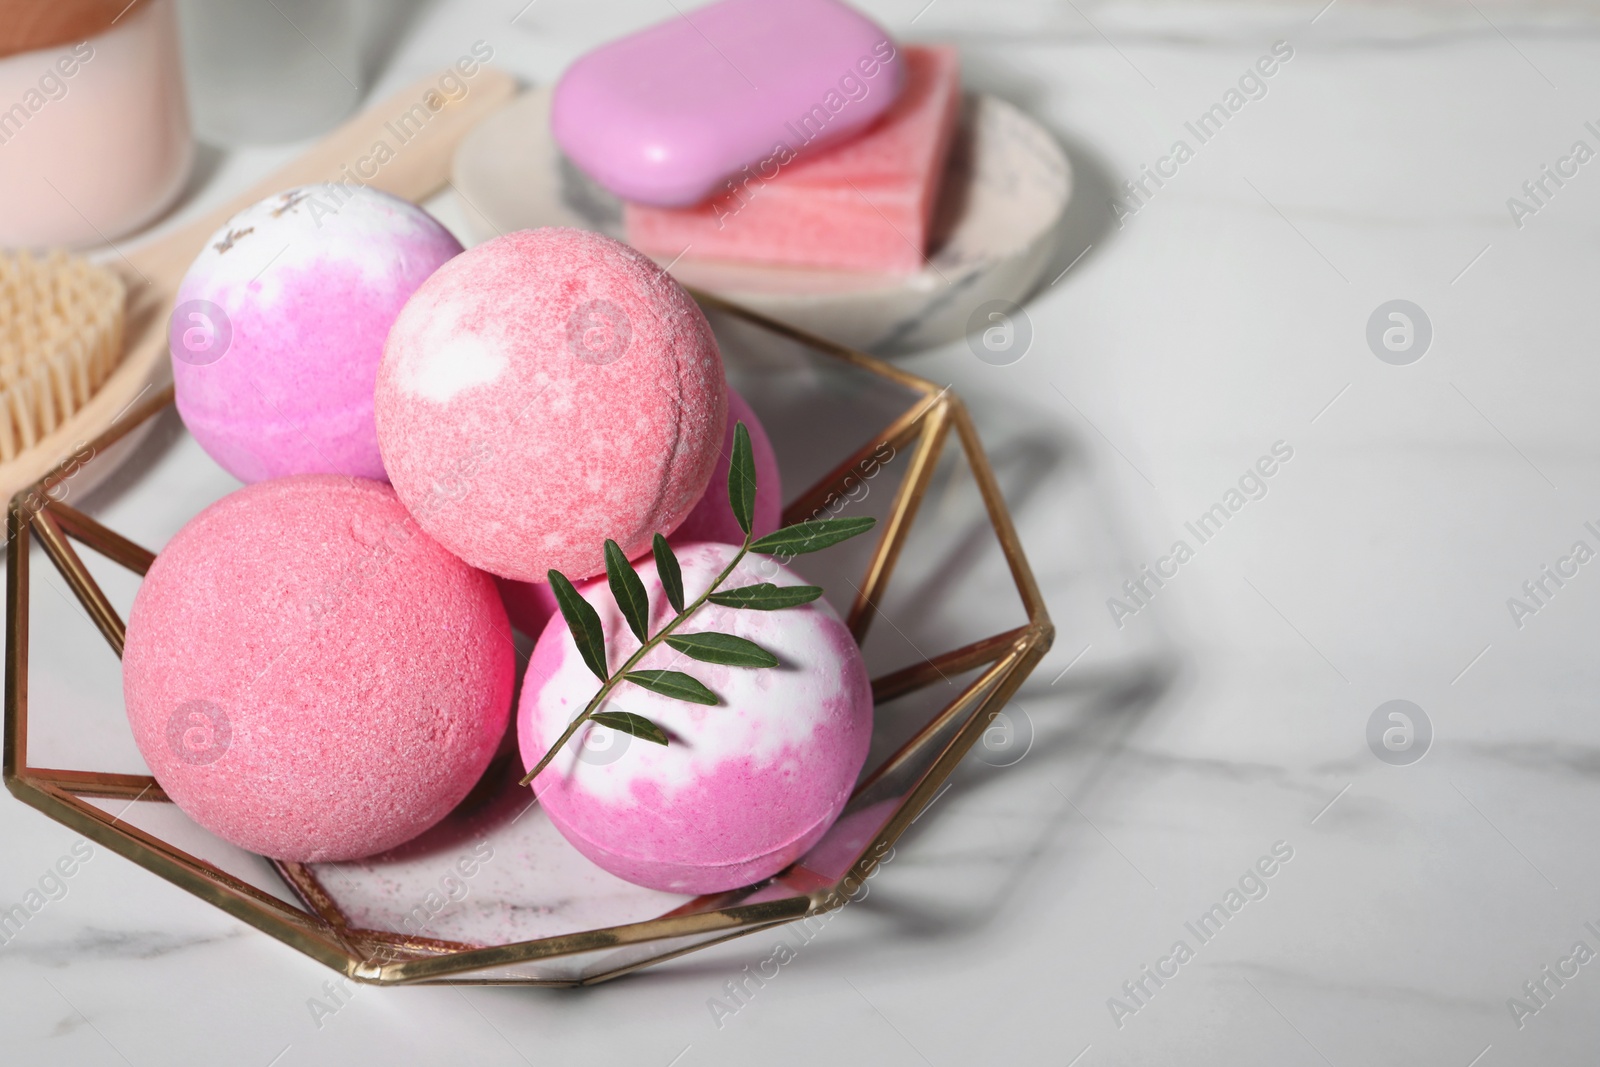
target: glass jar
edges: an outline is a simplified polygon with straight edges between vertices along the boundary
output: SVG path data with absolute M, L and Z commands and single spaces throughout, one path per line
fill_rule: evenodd
M 1 19 L 0 38 L 0 245 L 26 247 L 91 245 L 111 241 L 149 222 L 173 201 L 184 185 L 194 154 L 173 0 L 138 0 L 119 14 L 117 6 L 66 0 L 33 18 Z

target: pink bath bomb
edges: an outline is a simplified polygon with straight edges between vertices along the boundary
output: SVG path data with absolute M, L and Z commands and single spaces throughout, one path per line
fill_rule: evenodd
M 701 311 L 675 281 L 643 254 L 604 236 L 572 229 L 549 228 L 511 233 L 471 249 L 444 266 L 413 294 L 390 332 L 377 382 L 376 407 L 379 440 L 386 469 L 400 497 L 426 531 L 467 562 L 501 577 L 542 581 L 552 567 L 577 580 L 603 571 L 603 541 L 612 537 L 630 557 L 648 550 L 654 533 L 671 534 L 698 501 L 716 464 L 725 428 L 726 388 L 717 344 Z
M 511 624 L 524 634 L 536 639 L 542 632 L 548 622 L 558 612 L 558 605 L 548 582 L 525 582 L 496 577 L 495 581 Z
M 733 389 L 729 388 L 727 425 L 719 460 L 703 496 L 672 536 L 673 544 L 684 545 L 706 540 L 741 545 L 745 536 L 732 513 L 727 490 L 727 483 L 736 424 L 743 420 L 750 434 L 758 488 L 754 510 L 753 533 L 756 538 L 776 530 L 780 526 L 782 492 L 777 459 L 767 434 L 747 402 Z M 503 578 L 496 581 L 512 624 L 525 634 L 537 637 L 558 608 L 547 581 L 523 582 Z
M 864 763 L 872 731 L 873 695 L 856 642 L 830 607 L 820 600 L 802 607 L 770 612 L 705 605 L 678 632 L 717 631 L 751 639 L 780 659 L 779 668 L 741 668 L 700 663 L 663 646 L 646 655 L 639 668 L 679 670 L 694 676 L 721 698 L 718 707 L 681 702 L 623 682 L 602 710 L 632 712 L 656 722 L 672 739 L 666 747 L 587 723 L 532 784 L 545 811 L 561 833 L 593 862 L 625 880 L 660 890 L 699 894 L 745 886 L 777 873 L 805 853 L 840 815 Z M 583 663 L 564 620 L 559 616 L 543 631 L 531 660 L 519 702 L 518 735 L 524 765 L 531 769 L 598 690 L 598 681 Z M 638 648 L 602 578 L 579 589 L 603 620 L 612 671 Z M 698 597 L 736 553 L 732 546 L 704 542 L 679 550 L 686 598 Z M 725 589 L 769 580 L 780 586 L 805 584 L 792 573 L 763 557 L 746 557 L 725 584 Z M 637 567 L 652 600 L 651 633 L 672 616 L 652 560 Z
M 736 424 L 743 420 L 750 435 L 757 485 L 752 534 L 757 538 L 776 530 L 780 525 L 783 499 L 778 463 L 768 435 L 747 402 L 730 387 L 728 394 L 728 413 L 720 457 L 703 496 L 671 537 L 675 545 L 707 540 L 739 545 L 743 542 L 744 534 L 731 510 L 728 494 L 728 478 Z
M 515 656 L 505 614 L 490 579 L 459 561 L 421 531 L 386 484 L 331 475 L 306 475 L 252 485 L 221 500 L 190 521 L 162 550 L 142 583 L 129 616 L 123 661 L 125 702 L 137 745 L 165 793 L 198 824 L 242 848 L 278 859 L 312 861 L 351 859 L 384 851 L 429 829 L 459 803 L 482 775 L 508 723 Z
M 373 391 L 386 335 L 404 303 L 425 279 L 462 249 L 454 237 L 423 209 L 378 191 L 312 184 L 267 198 L 238 214 L 212 236 L 183 279 L 170 320 L 169 341 L 179 414 L 198 442 L 225 469 L 246 483 L 295 474 L 326 472 L 384 480 L 373 414 Z

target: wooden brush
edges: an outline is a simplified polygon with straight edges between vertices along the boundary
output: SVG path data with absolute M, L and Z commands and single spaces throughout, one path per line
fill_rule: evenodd
M 126 293 L 123 282 L 107 269 L 59 251 L 41 260 L 25 252 L 0 255 L 0 462 L 10 462 L 62 425 L 84 406 L 110 375 L 122 355 Z

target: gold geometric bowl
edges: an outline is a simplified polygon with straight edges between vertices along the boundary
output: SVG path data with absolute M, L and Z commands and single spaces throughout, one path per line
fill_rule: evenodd
M 515 780 L 520 769 L 508 744 L 460 809 L 416 841 L 369 860 L 338 864 L 275 863 L 235 849 L 187 821 L 148 774 L 33 765 L 28 756 L 30 622 L 41 607 L 29 600 L 35 539 L 111 649 L 121 656 L 124 622 L 106 588 L 125 590 L 131 580 L 108 567 L 145 574 L 155 555 L 56 497 L 74 469 L 60 468 L 12 499 L 8 508 L 4 778 L 15 797 L 228 913 L 359 982 L 590 985 L 724 940 L 832 911 L 856 894 L 1048 650 L 1053 627 L 968 413 L 949 389 L 701 293 L 697 295 L 721 342 L 731 378 L 763 416 L 788 481 L 811 482 L 785 509 L 785 522 L 842 510 L 879 513 L 878 533 L 819 555 L 806 576 L 834 593 L 854 590 L 847 622 L 874 670 L 875 732 L 867 767 L 841 819 L 803 858 L 770 880 L 732 892 L 692 898 L 641 889 L 605 875 L 561 841 Z M 898 574 L 925 578 L 900 615 L 914 633 L 925 634 L 934 590 L 983 533 L 995 537 L 1020 604 L 1016 626 L 961 637 L 928 656 L 893 618 Z M 55 716 L 87 715 L 94 731 L 126 731 L 118 691 L 87 710 L 61 706 L 32 711 L 40 730 Z M 143 403 L 78 455 L 95 455 L 172 403 L 171 388 Z M 964 497 L 970 505 L 967 526 L 951 515 Z M 864 425 L 882 428 L 862 443 L 849 437 Z M 940 621 L 945 630 L 962 625 L 966 609 Z M 929 498 L 940 514 L 917 523 Z M 817 445 L 818 438 L 846 442 L 835 450 Z M 81 654 L 95 654 L 83 630 Z M 80 555 L 74 540 L 101 558 Z

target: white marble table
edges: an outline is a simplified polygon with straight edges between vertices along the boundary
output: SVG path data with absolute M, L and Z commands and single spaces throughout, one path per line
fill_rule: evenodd
M 778 934 L 757 935 L 594 990 L 358 988 L 102 849 L 75 869 L 66 890 L 0 950 L 0 1061 L 9 1064 L 674 1064 L 1043 1064 L 1477 1065 L 1593 1063 L 1600 1034 L 1600 962 L 1579 962 L 1600 947 L 1600 725 L 1595 710 L 1600 564 L 1561 563 L 1578 540 L 1600 550 L 1600 481 L 1594 280 L 1600 264 L 1600 162 L 1561 164 L 1577 140 L 1599 150 L 1600 19 L 1571 8 L 1441 4 L 1401 11 L 1350 2 L 1155 6 L 1007 0 L 876 0 L 869 8 L 904 38 L 958 41 L 971 83 L 1025 105 L 1069 145 L 1080 186 L 1056 281 L 1027 306 L 1033 345 L 1018 363 L 988 366 L 959 343 L 906 361 L 968 397 L 998 464 L 1060 631 L 1055 648 L 1017 701 L 1035 740 L 1013 766 L 966 765 L 858 904 L 851 905 L 754 995 L 731 1001 L 724 983 L 770 955 Z M 505 68 L 540 81 L 601 38 L 672 12 L 665 4 L 536 0 L 483 0 L 423 9 L 383 76 L 381 91 L 487 40 Z M 75 835 L 9 798 L 1 804 L 0 905 L 21 899 L 71 848 Z M 1400 766 L 1366 740 L 1372 713 L 1395 698 L 1420 706 L 1434 731 L 1426 759 Z M 1433 339 L 1420 360 L 1380 360 L 1366 339 L 1373 311 L 1398 298 L 1424 309 Z M 1281 40 L 1292 53 L 1203 143 L 1188 128 Z M 288 148 L 227 155 L 185 211 L 213 202 L 292 153 Z M 1548 164 L 1570 174 L 1518 222 L 1507 203 Z M 1122 591 L 1149 564 L 1169 574 L 1141 606 Z M 202 473 L 207 460 L 181 439 L 160 460 Z M 133 481 L 111 507 L 125 516 L 155 505 Z M 1170 174 L 1132 201 L 1121 190 L 1147 166 Z M 1278 443 L 1293 454 L 1258 482 L 1246 473 Z M 1187 527 L 1219 502 L 1229 514 L 1203 541 Z M 1542 567 L 1577 570 L 1557 588 Z

